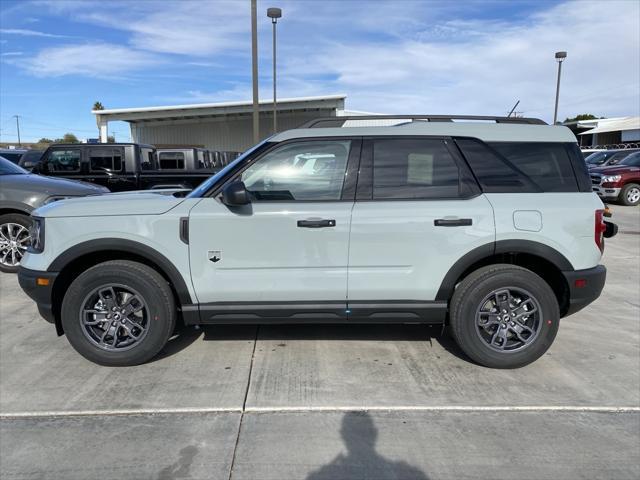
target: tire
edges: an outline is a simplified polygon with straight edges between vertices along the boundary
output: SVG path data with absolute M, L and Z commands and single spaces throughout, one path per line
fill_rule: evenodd
M 14 213 L 0 215 L 0 271 L 8 273 L 13 273 L 17 272 L 21 258 L 26 251 L 29 240 L 28 231 L 31 225 L 30 215 Z
M 175 327 L 177 313 L 172 292 L 166 280 L 155 270 L 143 264 L 131 261 L 118 260 L 101 263 L 90 268 L 78 276 L 68 289 L 63 301 L 61 315 L 63 328 L 69 341 L 76 351 L 92 362 L 107 366 L 132 366 L 147 362 L 160 352 L 167 342 Z M 123 308 L 132 311 L 138 309 L 135 313 L 124 315 Z M 104 332 L 111 332 L 102 337 L 104 342 L 99 341 Z M 95 321 L 99 324 L 86 325 Z M 84 312 L 91 308 L 92 313 Z
M 463 280 L 456 289 L 450 303 L 450 321 L 452 334 L 459 347 L 474 361 L 486 367 L 507 369 L 522 367 L 536 360 L 546 352 L 555 339 L 559 325 L 559 308 L 557 300 L 551 288 L 541 277 L 529 270 L 517 266 L 505 264 L 497 264 L 478 269 Z M 511 299 L 508 303 L 516 302 L 521 299 L 521 305 L 512 310 L 508 308 L 500 309 L 496 315 L 490 307 L 507 298 Z M 498 298 L 493 293 L 508 290 L 512 297 L 507 297 L 501 292 Z M 536 333 L 530 333 L 522 324 L 530 330 Z M 505 331 L 508 338 L 502 336 Z M 481 326 L 486 321 L 488 326 Z M 499 323 L 495 325 L 496 317 Z M 493 332 L 500 329 L 500 333 Z
M 640 204 L 640 185 L 633 183 L 625 185 L 621 191 L 619 199 L 621 203 L 627 206 L 634 206 Z

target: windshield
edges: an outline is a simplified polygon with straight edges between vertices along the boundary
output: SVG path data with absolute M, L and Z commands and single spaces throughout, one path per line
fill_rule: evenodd
M 617 150 L 612 150 L 608 151 L 604 151 L 596 152 L 588 156 L 585 160 L 586 163 L 592 165 L 600 165 L 604 163 L 612 156 L 619 151 Z
M 22 168 L 16 165 L 10 161 L 3 157 L 0 157 L 0 175 L 28 174 L 28 172 Z
M 197 198 L 201 197 L 217 183 L 221 179 L 225 177 L 227 173 L 232 170 L 247 157 L 270 140 L 266 139 L 243 153 L 233 161 L 227 165 L 217 173 L 210 177 L 190 193 L 186 198 Z
M 634 166 L 640 166 L 640 152 L 637 152 L 630 155 L 629 155 L 621 161 L 620 160 L 619 165 Z

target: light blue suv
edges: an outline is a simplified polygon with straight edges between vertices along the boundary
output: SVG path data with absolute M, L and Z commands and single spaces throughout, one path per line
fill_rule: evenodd
M 33 243 L 18 274 L 22 287 L 38 304 L 40 312 L 86 358 L 104 365 L 132 365 L 148 361 L 162 349 L 177 324 L 372 323 L 382 322 L 448 324 L 455 339 L 471 359 L 488 367 L 509 368 L 524 366 L 544 354 L 555 338 L 560 318 L 581 309 L 599 296 L 605 281 L 605 268 L 599 264 L 604 246 L 603 204 L 594 192 L 574 136 L 566 127 L 545 125 L 541 120 L 497 117 L 338 117 L 316 120 L 302 128 L 279 133 L 251 149 L 184 198 L 147 192 L 65 200 L 40 208 L 34 214 Z

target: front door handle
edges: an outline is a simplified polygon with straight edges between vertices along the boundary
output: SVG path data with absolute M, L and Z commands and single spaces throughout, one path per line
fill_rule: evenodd
M 464 226 L 468 226 L 472 225 L 472 219 L 468 218 L 464 218 L 458 219 L 456 218 L 452 219 L 443 219 L 437 219 L 433 221 L 435 226 L 449 227 Z
M 301 228 L 317 228 L 336 227 L 336 221 L 332 219 L 310 219 L 306 220 L 297 220 L 297 226 Z

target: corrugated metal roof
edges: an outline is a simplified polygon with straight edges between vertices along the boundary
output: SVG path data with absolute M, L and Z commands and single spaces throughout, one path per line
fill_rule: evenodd
M 618 131 L 633 130 L 640 129 L 640 116 L 635 117 L 628 117 L 612 119 L 603 119 L 598 121 L 596 127 L 578 134 L 580 135 L 585 135 Z
M 247 101 L 224 102 L 163 106 L 142 107 L 96 110 L 92 110 L 93 114 L 103 115 L 129 113 L 137 113 L 154 112 L 178 110 L 194 110 L 236 107 L 252 107 L 252 101 Z M 316 96 L 308 97 L 286 98 L 278 99 L 277 102 L 280 107 L 286 105 L 290 108 L 294 104 L 300 104 L 301 107 L 306 103 L 319 101 L 344 100 L 347 95 L 338 94 L 340 95 Z M 269 105 L 273 103 L 273 99 L 264 99 L 259 101 L 259 105 Z

